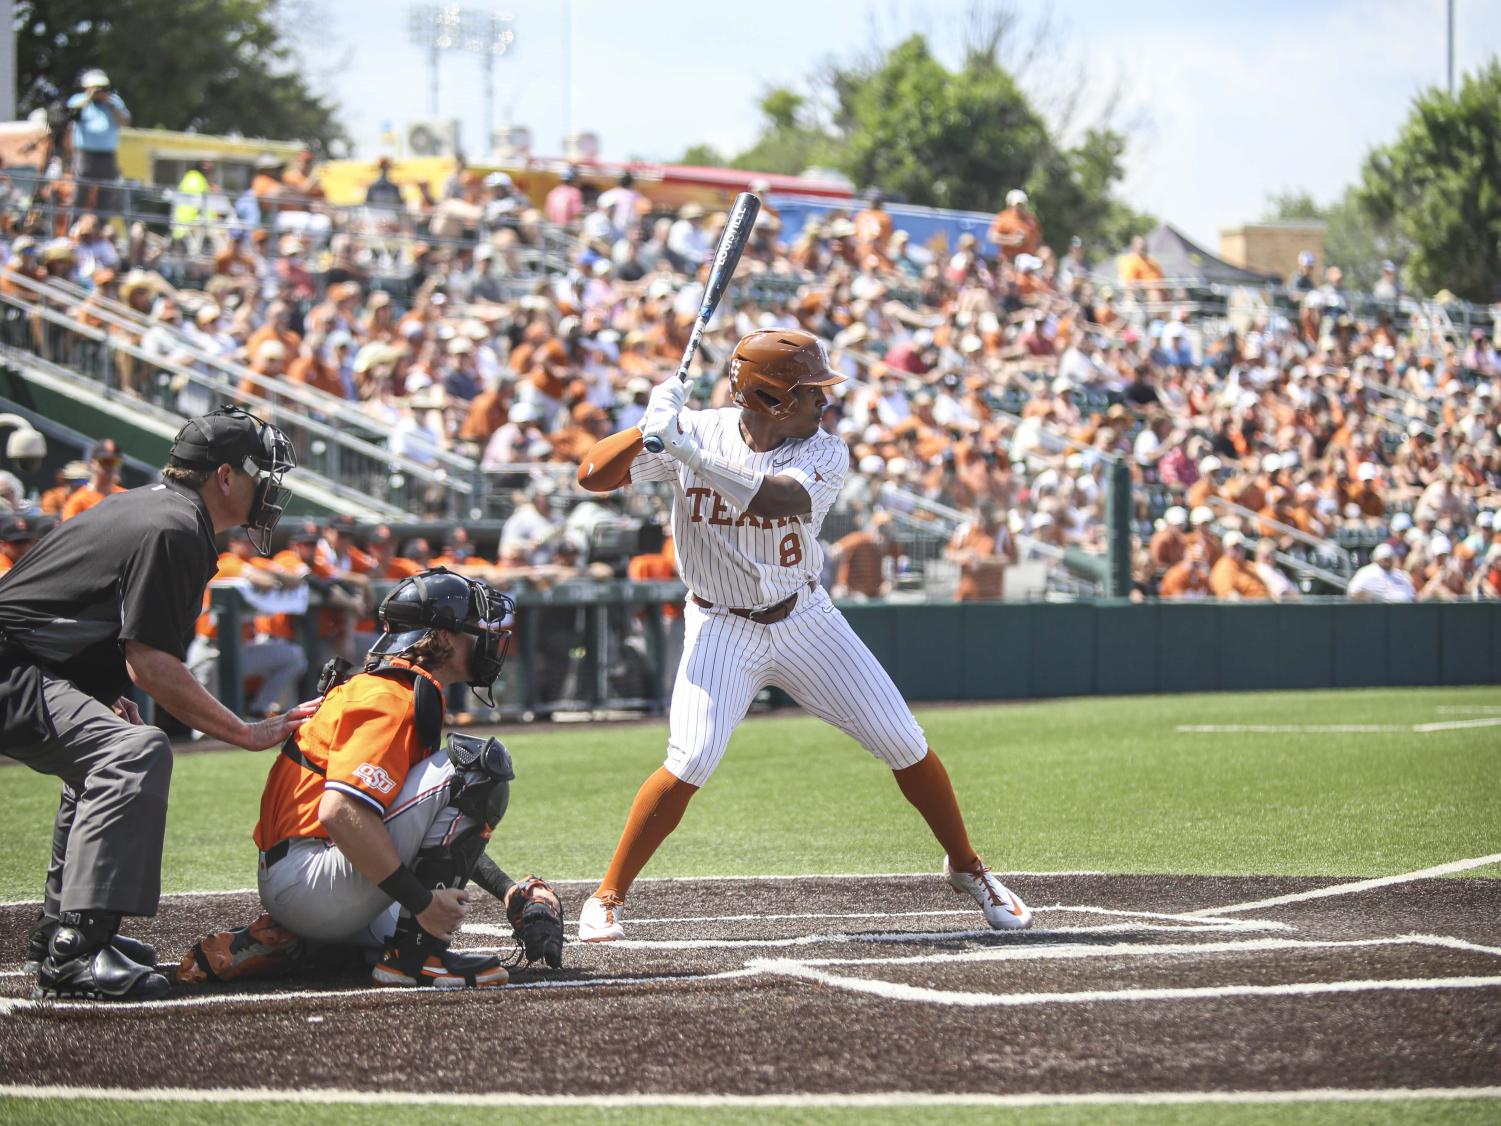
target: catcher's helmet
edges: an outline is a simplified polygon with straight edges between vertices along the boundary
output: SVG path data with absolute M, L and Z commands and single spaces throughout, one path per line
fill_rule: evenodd
M 370 666 L 378 666 L 393 657 L 404 655 L 436 629 L 472 635 L 477 639 L 469 662 L 470 686 L 483 691 L 488 691 L 500 674 L 509 646 L 514 609 L 513 600 L 480 581 L 439 567 L 406 578 L 385 597 L 377 612 L 383 631 L 370 650 Z
M 800 329 L 765 329 L 750 333 L 737 344 L 729 363 L 729 378 L 733 401 L 743 408 L 779 419 L 787 417 L 793 410 L 797 386 L 828 386 L 842 382 L 845 377 L 831 371 L 823 344 L 815 335 Z

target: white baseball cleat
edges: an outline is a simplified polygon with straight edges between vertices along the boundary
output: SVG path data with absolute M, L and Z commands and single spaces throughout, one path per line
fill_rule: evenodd
M 943 865 L 943 876 L 956 892 L 967 894 L 981 906 L 988 925 L 993 929 L 1017 930 L 1026 929 L 1031 925 L 1033 913 L 1016 894 L 1006 888 L 984 863 L 978 860 L 974 868 L 967 870 L 954 870 L 946 856 Z
M 602 899 L 596 896 L 589 897 L 580 912 L 578 920 L 578 938 L 584 942 L 607 942 L 623 938 L 623 907 L 620 900 L 612 895 Z

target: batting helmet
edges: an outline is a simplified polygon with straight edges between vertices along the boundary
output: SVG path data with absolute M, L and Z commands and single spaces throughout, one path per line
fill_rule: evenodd
M 845 377 L 831 371 L 823 344 L 815 335 L 800 329 L 766 329 L 750 333 L 737 344 L 729 364 L 729 377 L 733 402 L 748 410 L 780 419 L 790 415 L 795 402 L 795 388 L 802 386 L 824 387 L 842 382 Z
M 383 629 L 370 651 L 370 668 L 407 653 L 433 630 L 470 634 L 477 639 L 467 667 L 470 677 L 467 683 L 480 690 L 489 690 L 500 674 L 509 646 L 514 608 L 513 600 L 482 582 L 440 567 L 427 570 L 402 580 L 383 600 L 377 612 Z

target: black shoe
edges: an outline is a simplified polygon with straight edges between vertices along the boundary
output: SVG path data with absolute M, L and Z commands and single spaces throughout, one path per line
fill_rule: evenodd
M 444 990 L 501 987 L 509 982 L 508 972 L 496 956 L 452 951 L 445 942 L 430 936 L 408 917 L 404 917 L 372 973 L 374 983 L 383 986 L 423 986 Z
M 40 912 L 30 933 L 26 959 L 22 970 L 29 974 L 37 973 L 48 954 L 50 941 L 60 924 L 58 919 Z M 110 945 L 127 958 L 150 969 L 154 969 L 157 964 L 157 949 L 152 945 L 130 937 L 116 934 L 110 940 Z
M 163 998 L 172 991 L 166 977 L 128 958 L 108 942 L 89 938 L 77 927 L 60 925 L 51 939 L 48 956 L 41 963 L 32 996 L 34 1000 L 148 1001 Z

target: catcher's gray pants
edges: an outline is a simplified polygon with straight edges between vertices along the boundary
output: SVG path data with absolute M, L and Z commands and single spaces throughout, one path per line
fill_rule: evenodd
M 307 939 L 380 948 L 394 932 L 399 908 L 381 889 L 360 874 L 337 847 L 322 838 L 295 839 L 284 857 L 268 868 L 261 854 L 258 883 L 262 904 L 279 924 Z M 403 864 L 412 865 L 421 849 L 440 846 L 474 825 L 474 820 L 447 803 L 454 766 L 442 749 L 412 767 L 383 820 Z
M 55 822 L 44 907 L 53 918 L 63 911 L 106 910 L 124 915 L 153 916 L 159 901 L 162 848 L 173 759 L 171 744 L 160 728 L 131 724 L 69 681 L 42 673 L 43 695 L 55 736 L 35 743 L 7 743 L 5 753 L 33 769 L 62 779 L 63 790 Z

